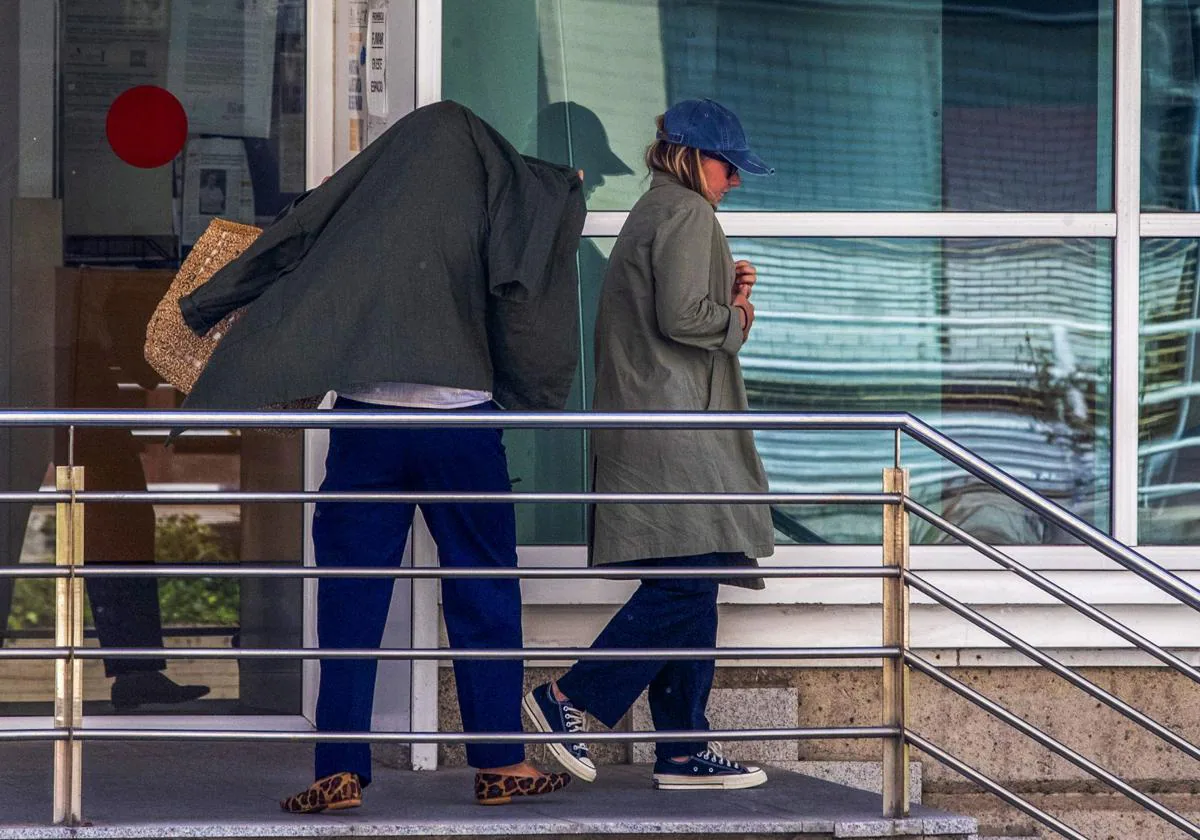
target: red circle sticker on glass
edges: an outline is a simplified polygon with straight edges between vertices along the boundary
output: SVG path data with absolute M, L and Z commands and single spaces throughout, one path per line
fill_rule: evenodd
M 108 141 L 115 154 L 126 163 L 139 168 L 156 168 L 172 161 L 183 148 L 187 138 L 188 122 L 185 110 L 176 97 L 168 91 L 158 86 L 145 85 L 126 90 L 115 99 L 109 109 L 106 121 L 106 133 Z

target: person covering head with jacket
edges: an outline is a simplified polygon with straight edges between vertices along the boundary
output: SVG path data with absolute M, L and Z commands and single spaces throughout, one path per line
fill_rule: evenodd
M 522 155 L 469 109 L 446 101 L 419 109 L 404 118 L 320 187 L 303 196 L 247 250 L 179 305 L 190 328 L 202 335 L 238 307 L 249 306 L 218 345 L 185 405 L 189 408 L 245 408 L 302 402 L 336 391 L 335 409 L 380 411 L 562 409 L 578 365 L 576 253 L 585 213 L 579 173 Z M 511 492 L 501 430 L 487 427 L 426 428 L 332 428 L 322 491 Z M 324 501 L 317 503 L 312 527 L 316 562 L 319 567 L 385 567 L 401 565 L 415 505 Z M 457 578 L 442 580 L 444 616 L 451 646 L 462 649 L 520 649 L 522 644 L 520 587 L 516 578 Z M 513 568 L 517 565 L 513 504 L 421 504 L 443 566 Z M 381 641 L 395 580 L 386 578 L 323 578 L 318 585 L 318 640 L 321 648 L 374 649 Z M 520 732 L 521 661 L 474 659 L 453 662 L 465 732 Z M 286 811 L 305 813 L 356 807 L 372 777 L 369 744 L 320 742 L 315 749 L 315 783 L 281 803 Z M 319 731 L 349 732 L 370 730 L 377 661 L 327 658 L 321 662 L 316 721 Z M 478 802 L 491 805 L 560 789 L 570 776 L 543 773 L 527 763 L 522 744 L 468 744 Z
M 631 210 L 610 256 L 596 323 L 596 379 L 594 408 L 599 411 L 740 411 L 749 408 L 737 355 L 753 328 L 755 267 L 745 261 L 734 262 L 714 210 L 728 192 L 741 184 L 741 171 L 764 175 L 773 173 L 748 147 L 740 122 L 732 112 L 712 100 L 687 100 L 659 116 L 656 140 L 645 153 L 652 186 Z M 684 504 L 678 505 L 600 504 L 593 509 L 589 546 L 591 563 L 670 567 L 756 567 L 756 559 L 773 554 L 773 529 L 767 505 Z M 612 728 L 647 687 L 654 726 L 663 730 L 708 730 L 706 707 L 714 676 L 714 660 L 613 660 L 582 660 L 557 680 L 537 687 L 523 700 L 523 709 L 540 732 L 584 733 L 585 711 Z M 677 430 L 611 429 L 592 433 L 593 482 L 596 492 L 766 492 L 767 480 L 750 430 Z M 714 648 L 717 635 L 717 580 L 701 578 L 647 578 L 594 641 L 592 648 Z M 764 771 L 729 760 L 714 745 L 701 741 L 657 744 L 653 784 L 663 790 L 752 788 L 766 781 Z M 549 745 L 563 768 L 584 781 L 594 781 L 597 771 L 583 742 Z M 750 578 L 731 582 L 760 589 L 762 580 Z

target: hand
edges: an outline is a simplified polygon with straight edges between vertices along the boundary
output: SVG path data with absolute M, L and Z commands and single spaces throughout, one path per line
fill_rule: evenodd
M 757 279 L 755 266 L 746 260 L 739 260 L 734 265 L 735 275 L 732 294 L 735 299 L 739 294 L 744 295 L 748 300 L 751 295 L 753 287 Z
M 748 295 L 740 293 L 734 296 L 732 303 L 741 318 L 743 341 L 747 339 L 754 320 L 754 306 L 750 301 Z

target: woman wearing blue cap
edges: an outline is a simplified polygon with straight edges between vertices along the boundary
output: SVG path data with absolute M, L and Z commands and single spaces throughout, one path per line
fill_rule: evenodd
M 755 314 L 750 298 L 757 275 L 747 261 L 734 262 L 714 210 L 728 192 L 740 185 L 741 171 L 764 175 L 773 173 L 749 148 L 736 115 L 708 99 L 682 101 L 658 118 L 656 141 L 646 151 L 652 186 L 632 209 L 611 254 L 596 323 L 596 380 L 594 408 L 601 411 L 737 411 L 749 407 L 737 355 L 750 332 Z M 756 559 L 773 553 L 773 531 L 768 506 L 704 504 L 670 505 L 601 504 L 593 509 L 589 543 L 590 563 L 678 567 L 757 567 Z M 708 730 L 706 707 L 715 672 L 714 660 L 581 660 L 560 679 L 537 687 L 524 699 L 523 708 L 540 732 L 584 733 L 584 711 L 612 728 L 647 687 L 654 726 L 659 730 Z M 597 492 L 764 492 L 768 483 L 750 430 L 635 430 L 597 430 L 592 434 L 593 480 Z M 596 639 L 592 648 L 713 648 L 717 642 L 717 580 L 701 578 L 647 578 Z M 666 790 L 754 788 L 767 780 L 764 771 L 725 758 L 716 746 L 702 740 L 657 743 L 654 787 Z M 551 744 L 551 752 L 564 768 L 583 781 L 594 781 L 597 772 L 584 743 Z M 761 589 L 761 578 L 725 581 Z

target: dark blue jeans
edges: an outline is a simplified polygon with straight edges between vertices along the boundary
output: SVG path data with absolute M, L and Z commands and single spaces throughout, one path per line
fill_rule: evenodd
M 615 726 L 645 689 L 649 688 L 649 703 L 654 726 L 660 730 L 709 730 L 709 725 L 705 712 L 715 673 L 715 660 L 636 660 L 620 661 L 584 660 L 575 664 L 567 674 L 557 680 L 558 688 L 576 705 L 610 727 Z M 718 581 L 700 578 L 644 579 L 636 592 L 618 612 L 592 644 L 592 649 L 644 648 L 712 648 L 716 645 Z M 739 554 L 714 553 L 705 555 L 644 560 L 630 566 L 733 566 Z M 656 754 L 659 759 L 687 756 L 705 749 L 705 741 L 657 743 Z
M 423 491 L 509 492 L 511 487 L 500 429 L 332 429 L 323 490 L 348 491 L 396 490 Z M 414 515 L 415 505 L 323 502 L 317 505 L 313 529 L 317 566 L 399 566 Z M 422 512 L 438 547 L 440 564 L 449 567 L 517 567 L 515 521 L 512 504 L 439 504 L 422 504 Z M 464 649 L 521 648 L 521 597 L 518 579 L 445 579 L 442 583 L 443 613 L 451 646 Z M 393 589 L 393 579 L 321 579 L 318 586 L 318 635 L 321 648 L 374 648 L 380 645 Z M 466 732 L 514 732 L 522 730 L 520 715 L 523 663 L 518 660 L 488 661 L 454 661 L 459 703 Z M 369 731 L 377 666 L 374 660 L 324 660 L 321 664 L 316 727 L 322 731 Z M 328 742 L 316 744 L 315 777 L 348 771 L 358 774 L 365 785 L 371 778 L 370 745 Z M 524 761 L 523 744 L 480 744 L 467 746 L 467 760 L 475 767 L 499 767 Z M 381 409 L 341 398 L 337 409 Z M 494 406 L 480 405 L 465 410 L 491 410 Z

